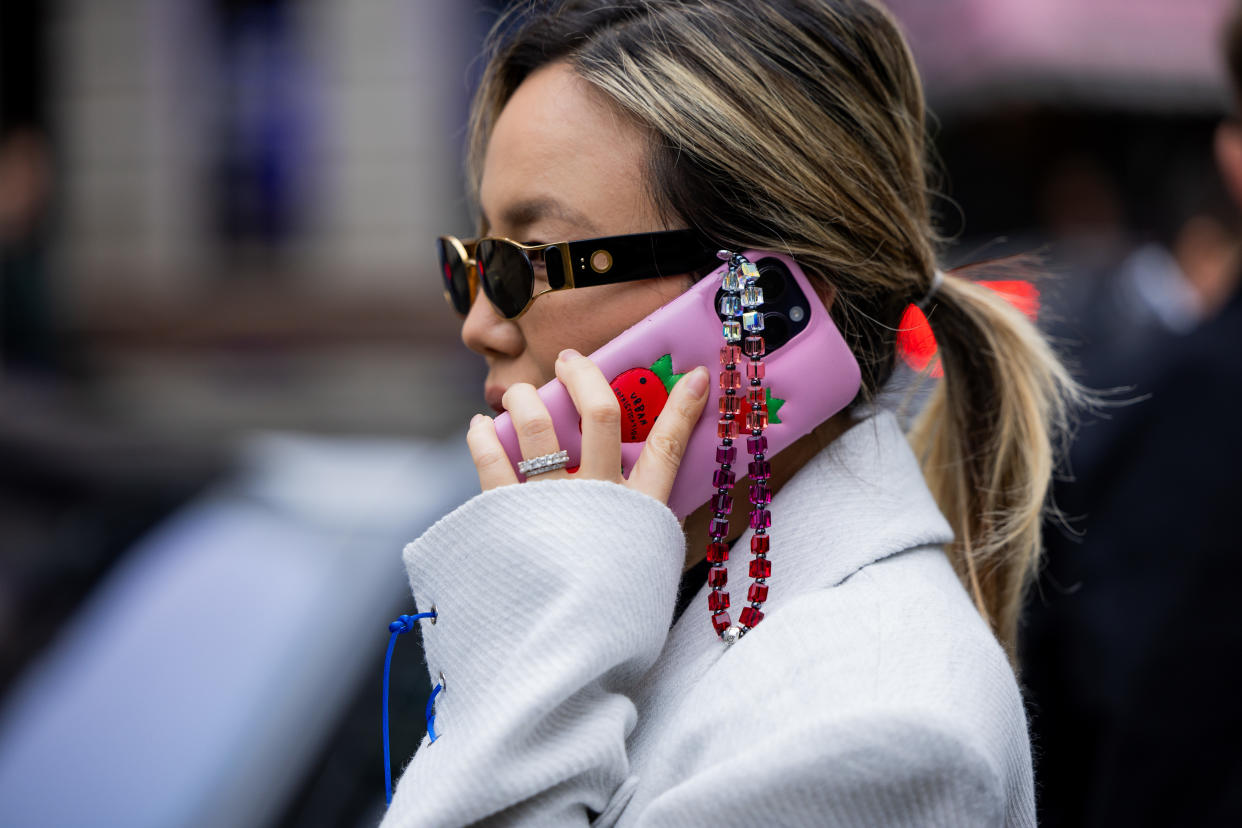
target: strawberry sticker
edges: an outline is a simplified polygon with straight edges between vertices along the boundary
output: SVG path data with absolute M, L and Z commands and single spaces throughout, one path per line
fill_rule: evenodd
M 673 387 L 685 373 L 673 373 L 671 355 L 665 354 L 648 368 L 632 368 L 617 376 L 610 384 L 620 404 L 621 410 L 621 442 L 643 442 L 647 438 Z M 770 389 L 766 389 L 769 424 L 781 423 L 776 413 L 786 400 L 773 397 Z M 750 402 L 743 397 L 739 418 L 744 420 L 750 409 Z
M 654 371 L 648 368 L 632 368 L 622 373 L 610 383 L 621 407 L 621 440 L 628 443 L 645 441 L 668 398 L 668 393 L 664 384 Z

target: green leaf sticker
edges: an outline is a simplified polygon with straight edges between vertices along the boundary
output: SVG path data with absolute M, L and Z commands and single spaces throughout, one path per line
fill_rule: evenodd
M 784 399 L 776 398 L 772 394 L 769 387 L 766 391 L 769 424 L 779 424 L 781 421 L 777 415 L 777 412 L 786 401 Z
M 664 385 L 666 391 L 670 393 L 676 383 L 684 374 L 672 374 L 672 367 L 671 354 L 665 354 L 650 366 L 652 370 Z

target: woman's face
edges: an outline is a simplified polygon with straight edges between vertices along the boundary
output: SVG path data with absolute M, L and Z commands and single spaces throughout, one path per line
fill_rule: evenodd
M 612 109 L 599 93 L 575 75 L 566 64 L 556 62 L 533 73 L 518 87 L 498 118 L 486 152 L 480 186 L 480 204 L 487 233 L 529 243 L 550 243 L 667 229 L 645 189 L 647 141 L 643 131 Z M 480 290 L 462 327 L 463 342 L 486 359 L 489 370 L 485 385 L 486 401 L 499 413 L 504 390 L 517 381 L 539 386 L 554 378 L 554 363 L 560 350 L 571 347 L 587 355 L 691 286 L 687 275 L 561 291 L 542 296 L 516 321 L 499 315 Z M 547 285 L 536 281 L 536 293 Z

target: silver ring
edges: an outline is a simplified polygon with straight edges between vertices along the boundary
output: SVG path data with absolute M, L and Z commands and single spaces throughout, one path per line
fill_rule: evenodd
M 563 468 L 568 465 L 568 450 L 562 450 L 530 459 L 519 460 L 518 471 L 528 478 L 540 474 Z

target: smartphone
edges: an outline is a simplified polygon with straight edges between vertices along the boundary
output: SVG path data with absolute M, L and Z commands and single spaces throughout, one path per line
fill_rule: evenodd
M 681 375 L 702 364 L 710 371 L 707 404 L 691 435 L 667 504 L 680 520 L 713 496 L 712 473 L 718 467 L 714 453 L 718 445 L 720 349 L 724 342 L 719 304 L 726 263 L 588 356 L 608 378 L 622 408 L 622 473 L 628 476 L 671 389 Z M 767 458 L 772 457 L 849 404 L 860 388 L 860 369 L 854 357 L 811 284 L 792 258 L 775 252 L 745 251 L 744 255 L 758 267 L 764 296 L 765 386 L 768 390 Z M 580 464 L 581 419 L 565 386 L 555 379 L 537 390 L 551 415 L 561 448 L 568 451 L 571 471 Z M 496 431 L 515 469 L 522 455 L 510 416 L 506 411 L 495 419 Z M 734 467 L 741 479 L 747 462 L 743 426 Z

